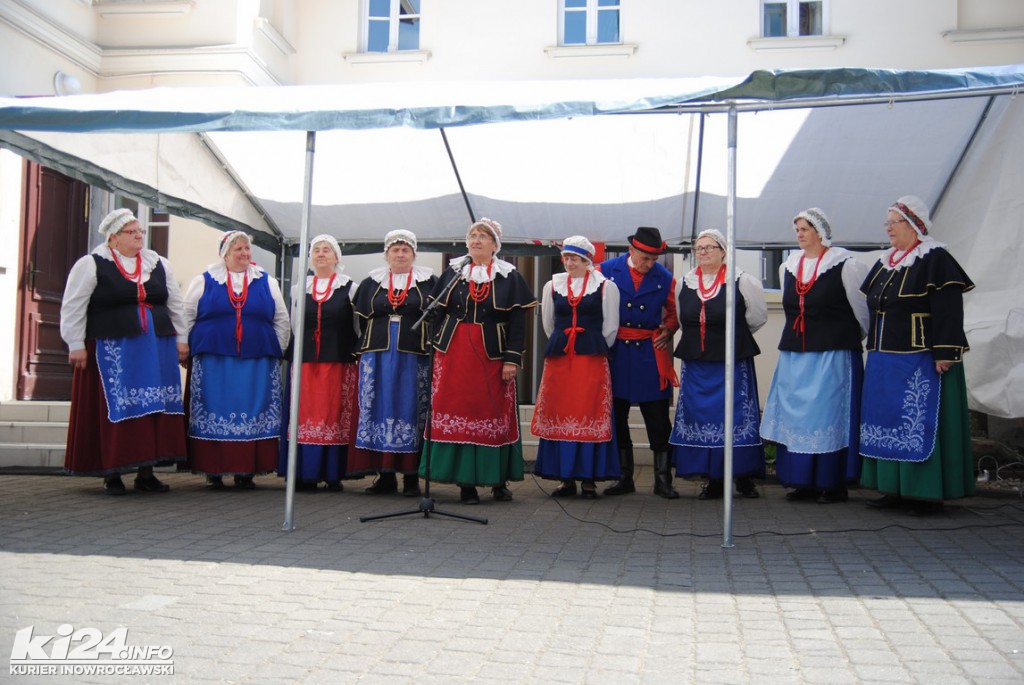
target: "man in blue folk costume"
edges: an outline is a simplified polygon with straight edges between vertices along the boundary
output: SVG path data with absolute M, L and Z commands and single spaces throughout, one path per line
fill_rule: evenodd
M 616 284 L 620 290 L 619 329 L 610 357 L 615 427 L 622 473 L 621 480 L 604 490 L 605 495 L 621 495 L 635 492 L 633 445 L 629 434 L 628 416 L 631 405 L 639 405 L 654 457 L 655 477 L 654 493 L 670 500 L 679 496 L 672 484 L 669 438 L 671 427 L 669 415 L 672 387 L 678 385 L 671 359 L 672 336 L 679 328 L 674 298 L 675 282 L 671 272 L 657 261 L 667 248 L 657 228 L 641 227 L 629 239 L 628 254 L 601 263 L 599 267 L 602 274 Z

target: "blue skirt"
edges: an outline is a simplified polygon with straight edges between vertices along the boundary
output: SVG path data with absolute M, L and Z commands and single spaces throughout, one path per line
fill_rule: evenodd
M 682 363 L 676 416 L 669 442 L 673 445 L 673 460 L 678 476 L 700 476 L 721 480 L 724 476 L 724 437 L 725 363 L 689 360 Z M 760 414 L 753 360 L 749 358 L 736 361 L 734 376 L 733 470 L 734 476 L 764 477 L 764 454 L 759 432 Z
M 389 350 L 363 353 L 359 361 L 359 417 L 355 443 L 358 448 L 381 452 L 400 453 L 418 453 L 421 449 L 430 391 L 430 360 L 428 356 L 398 351 L 399 321 L 391 321 L 390 326 L 390 345 Z
M 776 476 L 785 487 L 826 490 L 844 488 L 849 483 L 859 481 L 861 466 L 859 442 L 860 391 L 863 374 L 860 356 L 847 349 L 821 352 L 781 352 L 762 419 L 761 436 L 776 443 Z
M 576 442 L 540 439 L 533 473 L 543 478 L 562 480 L 578 479 L 599 481 L 604 480 L 618 480 L 621 475 L 621 468 L 616 441 L 614 435 L 611 441 L 597 443 L 591 442 Z

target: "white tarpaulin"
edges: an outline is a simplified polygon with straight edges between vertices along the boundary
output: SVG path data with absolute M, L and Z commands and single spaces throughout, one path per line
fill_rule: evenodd
M 695 230 L 724 225 L 726 166 L 725 119 L 719 99 L 734 98 L 748 106 L 738 117 L 736 237 L 738 246 L 792 245 L 791 217 L 812 204 L 829 212 L 839 245 L 878 245 L 886 240 L 881 225 L 886 207 L 899 195 L 917 194 L 934 207 L 935 237 L 949 245 L 979 286 L 966 299 L 967 328 L 973 352 L 966 358 L 972 407 L 1000 416 L 1024 416 L 1024 314 L 1019 303 L 1024 274 L 1014 255 L 1024 236 L 1024 105 L 1014 93 L 1024 82 L 1024 65 L 986 69 L 926 72 L 830 70 L 752 74 L 750 78 L 470 84 L 403 84 L 227 90 L 163 89 L 60 98 L 0 99 L 0 144 L 73 176 L 223 228 L 244 227 L 257 232 L 265 248 L 298 237 L 301 217 L 305 131 L 318 130 L 309 227 L 351 243 L 379 241 L 387 229 L 410 228 L 424 241 L 459 241 L 471 215 L 497 217 L 506 228 L 506 242 L 551 242 L 575 231 L 603 241 L 621 241 L 636 225 L 658 225 L 670 243 L 686 245 Z

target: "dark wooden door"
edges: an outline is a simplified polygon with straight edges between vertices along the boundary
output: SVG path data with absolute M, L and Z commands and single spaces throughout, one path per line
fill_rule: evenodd
M 71 395 L 71 368 L 67 362 L 67 348 L 60 336 L 59 326 L 60 306 L 68 274 L 75 261 L 87 252 L 89 186 L 32 162 L 26 162 L 22 244 L 19 289 L 19 372 L 16 397 L 25 400 L 69 400 Z

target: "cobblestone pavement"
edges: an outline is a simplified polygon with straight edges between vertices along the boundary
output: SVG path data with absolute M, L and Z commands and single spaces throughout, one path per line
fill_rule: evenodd
M 644 468 L 638 494 L 615 498 L 556 500 L 547 497 L 554 484 L 531 478 L 512 485 L 515 501 L 465 507 L 453 486 L 434 487 L 437 510 L 487 517 L 487 525 L 419 513 L 416 500 L 362 494 L 369 480 L 348 482 L 345 493 L 295 493 L 295 531 L 284 532 L 284 483 L 273 476 L 258 478 L 256 491 L 207 491 L 200 478 L 185 474 L 160 474 L 174 489 L 167 495 L 136 493 L 117 499 L 103 495 L 98 479 L 0 475 L 0 653 L 11 656 L 17 632 L 32 625 L 35 637 L 60 634 L 61 625 L 95 629 L 105 637 L 125 626 L 128 644 L 173 648 L 173 675 L 16 676 L 4 663 L 0 681 L 16 683 L 417 683 L 758 683 L 976 683 L 1018 685 L 1024 681 L 1024 503 L 1014 498 L 978 497 L 949 504 L 941 514 L 923 519 L 863 506 L 874 493 L 855 490 L 846 504 L 788 503 L 779 485 L 765 485 L 760 500 L 734 500 L 734 548 L 722 548 L 722 503 L 696 500 L 696 482 L 677 482 L 683 498 L 670 502 L 651 495 L 652 473 Z M 359 516 L 414 510 L 415 515 L 363 523 Z M 48 657 L 61 648 L 51 641 L 39 646 Z

